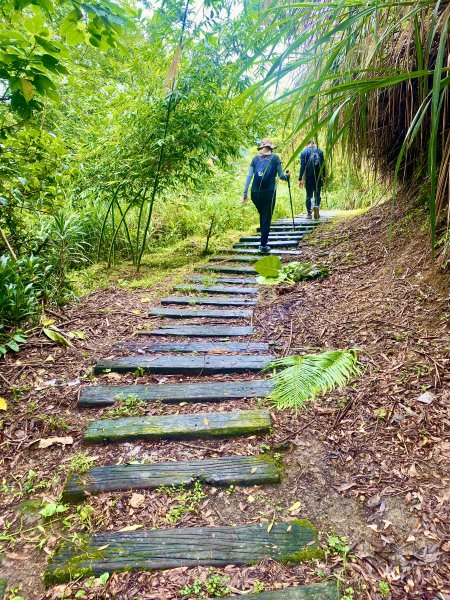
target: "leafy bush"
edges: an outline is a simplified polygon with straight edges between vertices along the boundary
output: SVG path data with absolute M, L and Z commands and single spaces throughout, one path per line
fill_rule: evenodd
M 278 256 L 271 255 L 262 258 L 253 265 L 255 269 L 259 274 L 256 279 L 259 284 L 268 285 L 274 285 L 283 282 L 290 284 L 304 280 L 328 276 L 329 272 L 329 268 L 324 265 L 319 265 L 312 263 L 307 263 L 291 262 L 284 266 Z

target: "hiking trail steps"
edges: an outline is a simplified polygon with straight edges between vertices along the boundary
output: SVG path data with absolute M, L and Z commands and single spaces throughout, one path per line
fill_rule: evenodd
M 211 263 L 194 267 L 199 274 L 191 274 L 185 283 L 173 287 L 180 295 L 171 295 L 161 299 L 161 307 L 152 308 L 148 314 L 151 318 L 170 319 L 201 319 L 204 323 L 163 325 L 136 331 L 137 339 L 115 343 L 109 351 L 133 354 L 103 358 L 94 366 L 94 373 L 133 372 L 170 375 L 205 376 L 260 372 L 276 358 L 269 353 L 270 344 L 256 340 L 254 327 L 248 324 L 253 314 L 252 309 L 214 308 L 195 309 L 195 305 L 218 307 L 250 307 L 256 305 L 258 292 L 255 268 L 225 263 L 253 263 L 260 257 L 258 236 L 244 236 L 234 247 L 209 258 Z M 168 569 L 176 567 L 205 566 L 251 565 L 267 557 L 288 564 L 323 556 L 314 526 L 304 519 L 283 523 L 194 527 L 108 532 L 86 536 L 81 545 L 66 541 L 56 549 L 45 574 L 46 585 L 65 582 L 75 577 L 111 572 Z M 88 424 L 82 441 L 86 444 L 120 443 L 137 440 L 221 439 L 269 433 L 272 425 L 268 409 L 224 410 L 226 401 L 265 398 L 274 390 L 272 380 L 261 378 L 254 380 L 217 380 L 182 383 L 165 380 L 163 384 L 107 385 L 84 385 L 78 400 L 78 407 L 86 409 L 110 406 L 132 397 L 148 403 L 189 404 L 210 402 L 219 403 L 219 411 L 136 416 L 97 419 Z M 79 502 L 94 494 L 156 489 L 161 486 L 192 485 L 197 481 L 214 486 L 277 484 L 280 480 L 280 466 L 268 455 L 224 456 L 150 463 L 103 465 L 93 467 L 83 474 L 71 474 L 61 495 L 64 502 Z M 293 228 L 292 220 L 280 219 L 272 223 L 269 239 L 274 254 L 287 259 L 301 255 L 298 245 L 320 222 L 297 217 Z M 295 587 L 249 596 L 264 600 L 338 600 L 339 593 L 335 584 L 322 583 Z

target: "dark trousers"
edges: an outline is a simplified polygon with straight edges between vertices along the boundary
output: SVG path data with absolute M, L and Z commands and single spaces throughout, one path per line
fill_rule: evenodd
M 312 199 L 314 195 L 314 205 L 320 207 L 321 197 L 321 191 L 323 183 L 320 178 L 316 183 L 315 179 L 306 179 L 305 183 L 306 197 L 306 208 L 309 215 L 312 210 Z
M 266 246 L 268 241 L 270 227 L 272 215 L 275 207 L 276 199 L 276 190 L 267 190 L 253 191 L 252 189 L 251 195 L 251 199 L 258 211 L 260 218 L 260 227 L 261 237 L 260 246 Z

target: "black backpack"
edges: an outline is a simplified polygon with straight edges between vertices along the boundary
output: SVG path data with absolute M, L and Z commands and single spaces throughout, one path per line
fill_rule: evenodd
M 276 161 L 273 160 L 276 155 L 272 155 L 268 161 L 263 160 L 258 155 L 256 158 L 254 169 L 253 188 L 264 189 L 270 186 L 271 181 L 276 175 L 277 166 Z
M 319 149 L 316 147 L 312 147 L 309 149 L 309 153 L 306 164 L 306 171 L 307 175 L 313 176 L 316 178 L 320 176 L 321 170 L 321 159 L 319 153 Z

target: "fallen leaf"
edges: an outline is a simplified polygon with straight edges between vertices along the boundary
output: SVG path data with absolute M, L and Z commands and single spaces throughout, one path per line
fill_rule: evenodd
M 56 329 L 48 328 L 43 328 L 43 333 L 51 340 L 55 342 L 64 346 L 68 346 L 68 347 L 72 346 L 71 342 L 60 332 L 55 330 Z
M 141 310 L 139 309 L 136 309 L 132 310 L 132 313 L 136 315 L 140 315 L 141 314 Z
M 251 504 L 255 502 L 255 500 L 254 496 L 250 495 L 247 498 L 248 503 L 250 503 Z
M 25 555 L 12 552 L 6 554 L 7 558 L 11 560 L 28 560 L 30 557 L 26 555 Z
M 296 501 L 288 510 L 288 512 L 293 513 L 298 511 L 301 507 L 301 503 L 300 501 Z
M 203 420 L 205 426 L 206 426 L 210 423 L 209 422 L 207 418 L 204 418 L 204 422 Z
M 50 318 L 43 314 L 41 318 L 41 323 L 43 327 L 49 327 L 49 326 L 54 324 L 55 322 L 55 320 Z
M 37 448 L 44 449 L 53 445 L 59 444 L 63 445 L 69 445 L 73 444 L 73 437 L 69 436 L 65 437 L 58 437 L 42 438 L 31 443 L 39 442 Z
M 142 303 L 147 303 L 151 302 L 151 298 L 145 297 L 146 298 L 141 298 L 140 301 Z
M 5 411 L 7 410 L 7 402 L 5 398 L 1 397 L 0 398 L 0 410 Z
M 434 401 L 436 397 L 433 393 L 428 391 L 424 393 L 417 398 L 417 401 L 428 405 L 430 404 Z
M 145 496 L 142 494 L 137 493 L 133 493 L 130 500 L 130 506 L 133 508 L 137 509 L 143 506 L 145 502 Z
M 143 526 L 144 525 L 140 525 L 136 524 L 137 525 L 132 525 L 119 529 L 120 532 L 135 531 L 142 528 Z
M 387 414 L 387 410 L 383 407 L 376 409 L 373 412 L 373 416 L 378 419 L 382 419 L 386 418 Z

